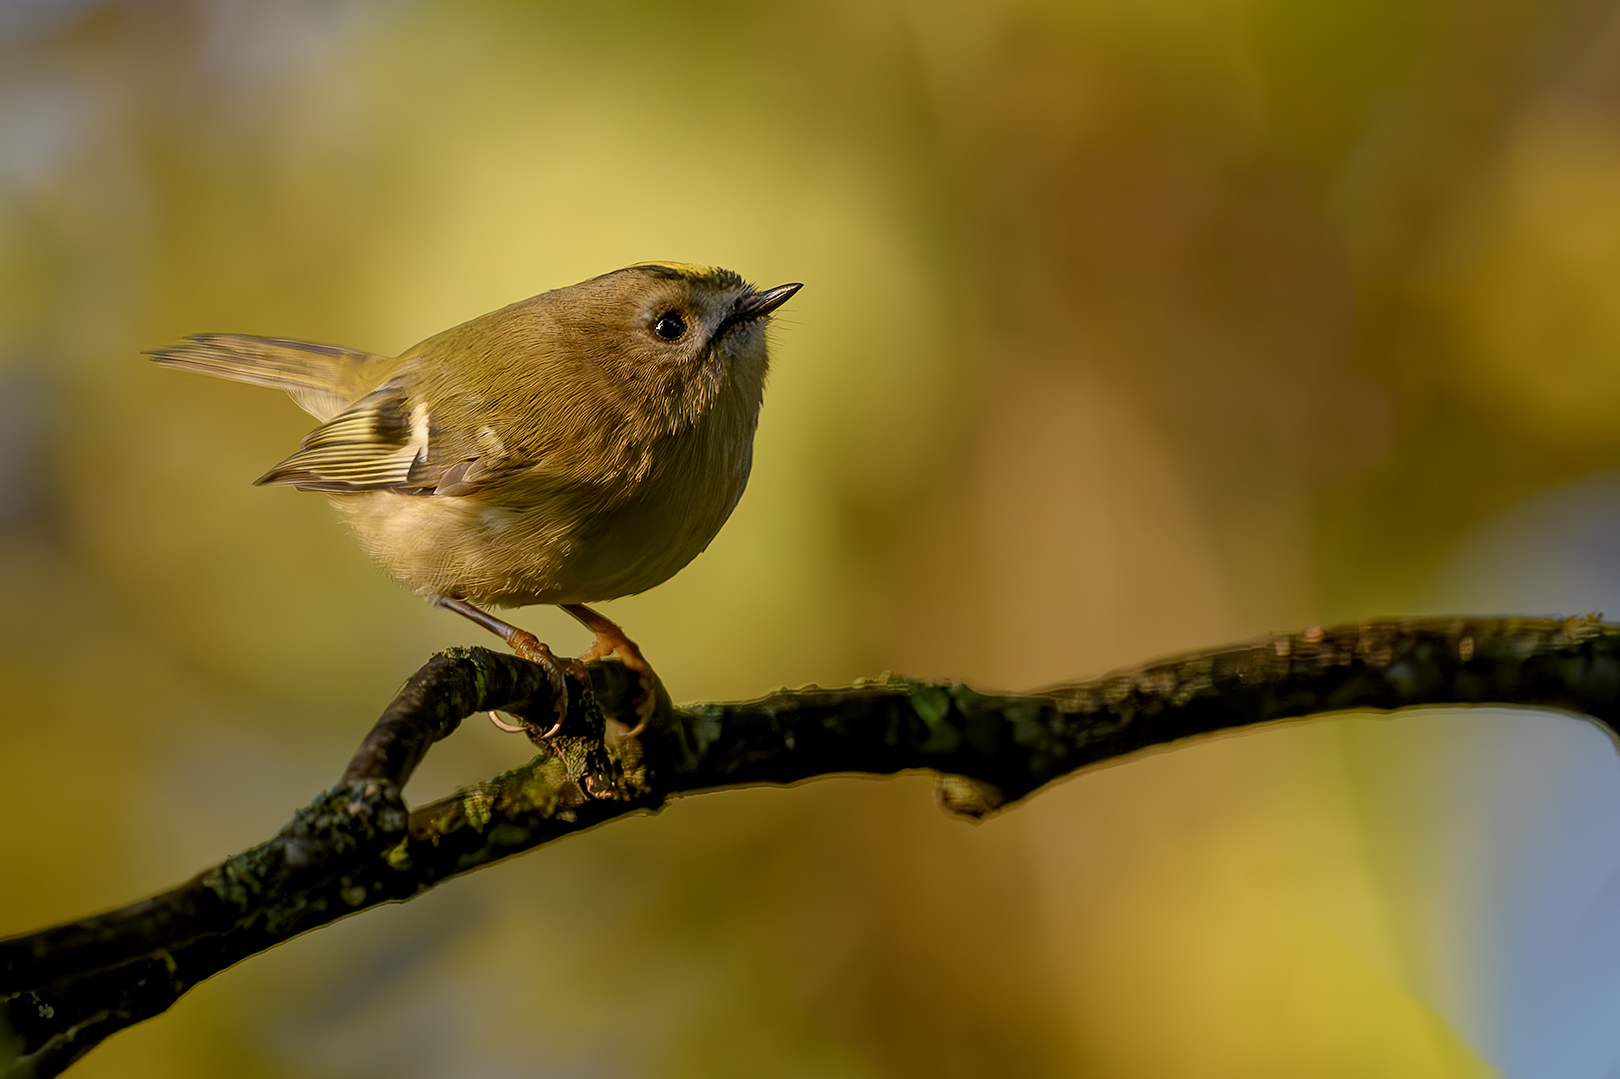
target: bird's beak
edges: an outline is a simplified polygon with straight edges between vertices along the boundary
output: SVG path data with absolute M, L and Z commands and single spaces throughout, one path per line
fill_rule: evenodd
M 753 292 L 743 297 L 736 302 L 730 315 L 726 320 L 728 324 L 762 317 L 771 313 L 787 301 L 803 287 L 802 283 L 790 283 L 761 292 Z

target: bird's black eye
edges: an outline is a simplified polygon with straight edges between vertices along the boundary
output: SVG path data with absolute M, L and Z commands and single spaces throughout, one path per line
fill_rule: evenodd
M 687 326 L 680 314 L 674 311 L 668 311 L 659 316 L 653 327 L 656 334 L 667 341 L 675 340 L 686 332 Z

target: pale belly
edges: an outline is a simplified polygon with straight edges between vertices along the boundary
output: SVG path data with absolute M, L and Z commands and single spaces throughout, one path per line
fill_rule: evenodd
M 670 578 L 706 548 L 730 514 L 746 483 L 752 448 L 738 460 L 715 462 L 705 469 L 673 467 L 611 497 L 573 485 L 537 486 L 525 492 L 522 509 L 474 496 L 407 495 L 384 490 L 331 495 L 366 551 L 396 578 L 426 596 L 454 596 L 476 603 L 513 606 L 601 601 L 644 591 Z

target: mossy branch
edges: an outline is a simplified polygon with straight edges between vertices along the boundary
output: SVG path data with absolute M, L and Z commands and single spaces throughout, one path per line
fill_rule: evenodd
M 1027 694 L 986 694 L 956 683 L 923 683 L 888 677 L 843 688 L 781 690 L 755 701 L 672 706 L 660 690 L 658 715 L 640 737 L 606 716 L 626 714 L 639 686 L 617 663 L 595 664 L 570 676 L 565 728 L 530 763 L 451 797 L 408 810 L 400 791 L 431 743 L 451 733 L 467 715 L 497 708 L 533 719 L 532 733 L 549 727 L 558 710 L 539 666 L 481 648 L 450 649 L 429 661 L 390 704 L 334 789 L 300 811 L 280 834 L 166 893 L 94 918 L 0 941 L 0 1074 L 52 1077 L 115 1031 L 158 1014 L 200 981 L 281 941 L 380 903 L 406 900 L 446 879 L 629 813 L 657 810 L 682 794 L 724 787 L 789 783 L 832 774 L 887 774 L 923 768 L 941 774 L 940 803 L 958 816 L 981 817 L 1089 765 L 1200 734 L 1331 712 L 1445 705 L 1496 705 L 1553 709 L 1590 717 L 1614 735 L 1620 696 L 1620 628 L 1590 617 L 1564 620 L 1519 618 L 1376 622 L 1272 637 Z

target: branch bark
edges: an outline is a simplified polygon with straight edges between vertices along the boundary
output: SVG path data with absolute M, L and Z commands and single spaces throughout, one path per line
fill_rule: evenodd
M 275 944 L 376 904 L 406 900 L 449 878 L 626 814 L 657 810 L 683 794 L 732 786 L 788 784 L 824 775 L 929 769 L 941 774 L 940 803 L 955 815 L 980 818 L 1083 768 L 1193 736 L 1330 712 L 1449 705 L 1496 705 L 1558 710 L 1594 719 L 1615 738 L 1620 695 L 1620 628 L 1589 617 L 1564 620 L 1518 618 L 1372 622 L 1271 637 L 1026 694 L 985 694 L 958 683 L 927 683 L 887 677 L 842 688 L 781 690 L 752 702 L 672 706 L 660 688 L 658 715 L 639 738 L 609 716 L 629 713 L 638 681 L 616 663 L 596 664 L 570 675 L 563 734 L 541 740 L 557 712 L 544 672 L 525 660 L 480 648 L 452 649 L 429 660 L 389 705 L 335 787 L 301 810 L 278 835 L 166 893 L 90 919 L 0 940 L 0 1074 L 53 1077 L 113 1032 L 160 1013 L 198 982 Z M 408 810 L 400 791 L 431 743 L 450 734 L 467 714 L 502 709 L 522 717 L 541 751 L 530 763 L 448 798 Z

